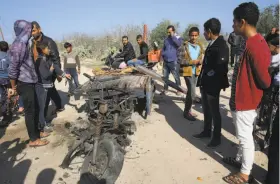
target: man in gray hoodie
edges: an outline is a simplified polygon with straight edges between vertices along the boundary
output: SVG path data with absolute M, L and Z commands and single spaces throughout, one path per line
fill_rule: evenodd
M 38 127 L 38 105 L 36 100 L 35 85 L 37 83 L 38 79 L 35 69 L 34 62 L 32 58 L 31 53 L 28 42 L 31 37 L 31 33 L 32 27 L 31 23 L 24 20 L 17 20 L 14 24 L 14 28 L 16 37 L 13 43 L 10 48 L 8 55 L 10 60 L 9 73 L 10 82 L 12 87 L 13 91 L 17 90 L 22 97 L 25 110 L 25 121 L 28 133 L 30 139 L 29 146 L 31 147 L 35 147 L 47 145 L 49 142 L 46 140 L 39 139 L 49 135 L 45 133 L 40 134 Z

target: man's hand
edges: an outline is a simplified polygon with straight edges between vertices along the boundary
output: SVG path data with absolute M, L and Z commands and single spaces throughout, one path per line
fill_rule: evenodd
M 17 84 L 16 80 L 12 79 L 10 81 L 12 89 L 16 90 L 17 89 L 17 85 L 16 82 Z
M 62 80 L 62 77 L 61 76 L 57 76 L 58 83 L 59 82 L 63 81 Z
M 194 65 L 196 65 L 200 63 L 200 60 L 194 60 L 192 61 Z
M 80 69 L 77 70 L 78 74 L 82 73 L 80 71 Z
M 71 79 L 71 75 L 69 74 L 65 74 L 65 77 L 69 79 Z
M 133 58 L 135 59 L 132 59 L 132 61 L 137 61 L 137 58 Z
M 171 37 L 175 36 L 175 32 L 173 31 L 170 33 Z
M 12 87 L 12 88 L 15 92 L 17 89 L 17 85 L 13 86 Z
M 16 95 L 16 90 L 13 89 L 9 89 L 8 92 L 8 97 L 10 97 Z

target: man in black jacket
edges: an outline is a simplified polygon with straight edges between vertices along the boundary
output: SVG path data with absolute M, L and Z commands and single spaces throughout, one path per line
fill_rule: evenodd
M 149 52 L 148 46 L 143 40 L 143 39 L 142 35 L 137 35 L 136 39 L 138 44 L 140 48 L 140 56 L 139 56 L 136 58 L 129 61 L 128 61 L 127 65 L 129 66 L 133 66 L 142 65 L 148 62 L 148 50 Z
M 231 59 L 231 63 L 230 61 L 231 67 L 233 67 L 235 62 L 238 61 L 241 55 L 244 51 L 245 50 L 245 46 L 244 45 L 246 44 L 243 44 L 245 41 L 243 37 L 239 35 L 237 35 L 233 32 L 231 33 L 230 34 L 228 39 L 228 43 L 229 43 L 231 47 L 230 46 L 231 50 L 230 49 L 231 55 L 230 54 Z
M 53 84 L 54 84 L 56 79 L 60 80 L 58 81 L 60 82 L 64 74 L 65 73 L 61 70 L 61 66 L 59 52 L 56 43 L 50 38 L 46 36 L 41 32 L 41 28 L 39 24 L 33 20 L 32 25 L 32 35 L 33 37 L 31 49 L 33 54 L 33 58 L 35 62 L 36 61 L 38 57 L 38 53 L 36 48 L 36 44 L 40 43 L 44 42 L 43 41 L 48 43 L 48 48 L 50 49 L 50 53 L 49 57 L 53 64 L 54 68 L 53 77 L 52 75 Z M 48 90 L 46 101 L 45 116 L 47 115 L 48 106 L 50 102 L 51 98 L 52 99 L 56 106 L 56 111 L 59 112 L 63 111 L 64 109 L 61 99 L 55 87 L 55 85 L 53 85 L 53 87 L 52 88 Z
M 220 93 L 221 89 L 225 89 L 229 87 L 227 75 L 228 71 L 229 49 L 226 42 L 222 36 L 220 36 L 221 24 L 219 20 L 215 18 L 213 18 L 204 23 L 204 35 L 207 41 L 211 41 L 208 46 L 205 52 L 205 56 L 203 62 L 202 70 L 198 78 L 197 86 L 200 87 L 202 98 L 202 104 L 204 115 L 204 130 L 200 134 L 194 135 L 194 138 L 211 138 L 212 126 L 212 120 L 214 124 L 214 129 L 211 141 L 208 145 L 208 147 L 215 147 L 221 144 L 221 117 L 219 109 L 219 103 Z
M 115 58 L 124 58 L 125 63 L 126 63 L 131 60 L 135 59 L 136 57 L 134 49 L 132 45 L 128 40 L 128 37 L 127 36 L 123 36 L 122 38 L 123 48 L 122 52 L 116 55 Z

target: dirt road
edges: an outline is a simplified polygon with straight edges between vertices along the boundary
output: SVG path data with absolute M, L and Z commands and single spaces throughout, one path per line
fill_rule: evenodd
M 120 177 L 115 184 L 194 184 L 198 183 L 211 184 L 215 184 L 224 183 L 222 177 L 235 170 L 228 166 L 223 164 L 221 160 L 222 156 L 233 156 L 236 150 L 234 132 L 231 115 L 229 111 L 228 104 L 230 90 L 228 89 L 221 94 L 221 109 L 223 128 L 223 134 L 222 145 L 216 150 L 205 148 L 209 140 L 196 140 L 192 138 L 193 134 L 200 132 L 203 125 L 203 117 L 201 105 L 197 104 L 193 107 L 198 116 L 198 121 L 194 122 L 190 122 L 184 119 L 182 115 L 184 104 L 180 98 L 172 93 L 163 97 L 159 95 L 155 96 L 156 102 L 153 106 L 153 111 L 151 116 L 148 121 L 144 121 L 141 117 L 136 117 L 137 121 L 137 132 L 132 137 L 132 145 L 126 149 L 125 162 Z M 66 110 L 58 115 L 53 121 L 55 125 L 55 131 L 49 139 L 52 142 L 48 146 L 34 149 L 26 147 L 25 142 L 28 138 L 24 122 L 22 117 L 14 122 L 6 129 L 0 129 L 0 184 L 76 184 L 79 180 L 79 170 L 82 160 L 81 158 L 74 160 L 71 165 L 71 169 L 62 170 L 59 166 L 68 149 L 67 147 L 71 142 L 71 136 L 64 127 L 65 122 L 77 119 L 81 114 L 77 113 L 76 108 L 83 104 L 83 100 L 75 101 L 72 96 L 69 100 L 66 96 L 67 86 L 62 82 L 56 85 L 66 105 Z M 254 167 L 253 174 L 259 181 L 263 181 L 267 166 L 267 157 L 262 153 L 256 151 L 256 161 Z M 86 80 L 82 75 L 80 78 L 81 83 Z M 83 72 L 91 70 L 83 68 Z

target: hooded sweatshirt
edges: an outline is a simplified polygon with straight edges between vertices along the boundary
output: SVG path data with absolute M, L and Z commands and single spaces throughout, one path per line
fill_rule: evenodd
M 8 69 L 10 62 L 9 58 L 7 53 L 5 52 L 0 51 L 0 77 L 2 80 L 3 78 L 6 79 L 10 78 L 8 76 Z
M 38 58 L 35 63 L 35 66 L 38 78 L 38 83 L 42 85 L 43 85 L 44 88 L 52 88 L 53 86 L 52 78 L 53 74 L 53 71 L 50 70 L 51 64 L 52 66 L 52 61 L 45 56 L 40 56 L 39 54 Z
M 14 29 L 16 37 L 16 38 L 12 44 L 8 53 L 8 55 L 10 59 L 10 63 L 9 72 L 8 74 L 10 79 L 12 79 L 27 83 L 37 83 L 38 79 L 35 69 L 35 68 L 28 42 L 31 37 L 31 33 L 32 27 L 31 23 L 24 20 L 17 20 L 14 24 Z
M 177 56 L 178 48 L 182 45 L 183 41 L 181 37 L 179 35 L 175 35 L 171 37 L 167 37 L 164 41 L 164 45 L 162 51 L 162 56 L 164 61 L 167 62 L 177 62 Z

